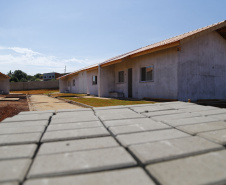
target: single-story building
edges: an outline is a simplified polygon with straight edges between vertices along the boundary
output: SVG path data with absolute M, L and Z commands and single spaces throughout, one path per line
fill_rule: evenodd
M 198 99 L 226 99 L 226 21 L 218 23 L 177 36 L 115 57 L 97 65 L 92 66 L 61 77 L 60 78 L 60 90 L 64 91 L 65 87 L 68 82 L 73 85 L 75 79 L 75 88 L 66 89 L 71 92 L 80 92 L 97 95 L 101 97 L 118 96 L 123 96 L 127 98 L 153 98 L 176 99 L 183 101 L 190 99 L 194 101 Z M 80 85 L 76 86 L 76 82 Z M 79 82 L 83 83 L 82 86 Z
M 10 77 L 0 72 L 0 94 L 9 94 L 10 88 L 10 82 L 9 81 Z
M 66 75 L 64 74 L 66 73 L 62 74 L 55 72 L 51 72 L 49 73 L 43 73 L 43 81 L 55 80 L 56 79 L 64 75 Z

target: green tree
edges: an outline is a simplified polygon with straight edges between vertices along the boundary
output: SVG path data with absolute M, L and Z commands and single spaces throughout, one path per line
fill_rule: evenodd
M 20 81 L 27 81 L 28 77 L 28 75 L 24 72 L 20 70 L 15 70 L 13 74 L 13 76 L 18 77 L 16 78 Z
M 18 78 L 14 76 L 12 76 L 10 80 L 10 82 L 19 82 Z

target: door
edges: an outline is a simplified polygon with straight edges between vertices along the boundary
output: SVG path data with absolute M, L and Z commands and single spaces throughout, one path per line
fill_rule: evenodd
M 129 68 L 128 71 L 128 98 L 132 98 L 132 68 Z

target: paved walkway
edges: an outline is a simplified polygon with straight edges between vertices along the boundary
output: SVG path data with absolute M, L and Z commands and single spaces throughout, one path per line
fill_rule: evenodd
M 30 99 L 31 110 L 32 109 L 34 111 L 54 110 L 65 109 L 78 109 L 83 108 L 77 105 L 70 104 L 62 100 L 57 99 L 55 98 L 49 97 L 45 95 L 31 95 L 29 99 Z
M 82 185 L 185 185 L 226 184 L 226 110 L 209 106 L 201 106 L 190 103 L 176 102 L 164 103 L 141 105 L 107 107 L 88 109 L 69 110 L 45 111 L 22 112 L 14 117 L 5 119 L 0 125 L 0 184 L 7 185 Z

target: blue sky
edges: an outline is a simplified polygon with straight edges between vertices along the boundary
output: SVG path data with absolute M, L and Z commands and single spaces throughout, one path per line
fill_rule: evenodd
M 190 31 L 215 23 L 226 20 L 226 0 L 147 0 L 60 0 L 0 0 L 0 72 L 6 73 L 10 70 L 13 71 L 19 69 L 31 75 L 38 73 L 42 73 L 55 71 L 60 73 L 64 72 L 64 66 L 67 65 L 67 72 L 71 72 L 86 66 L 101 62 L 107 59 L 132 50 Z

